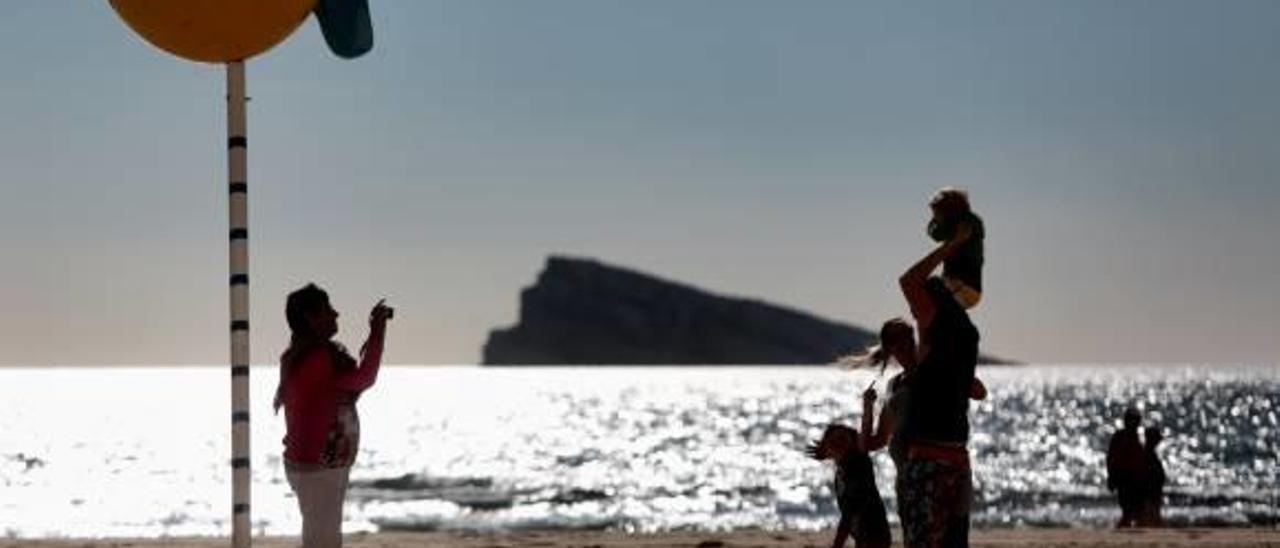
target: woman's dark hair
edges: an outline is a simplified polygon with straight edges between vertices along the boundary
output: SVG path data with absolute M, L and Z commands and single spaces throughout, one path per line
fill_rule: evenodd
M 289 294 L 286 301 L 285 315 L 287 323 L 295 339 L 300 336 L 315 336 L 311 331 L 310 318 L 325 308 L 329 303 L 328 293 L 313 283 L 309 284 Z
M 289 294 L 286 301 L 285 317 L 291 332 L 290 344 L 280 357 L 280 379 L 273 405 L 277 412 L 283 403 L 283 394 L 284 386 L 299 362 L 314 350 L 321 348 L 330 352 L 335 369 L 340 370 L 354 369 L 356 365 L 354 358 L 339 344 L 328 339 L 326 335 L 314 331 L 311 320 L 316 315 L 330 307 L 328 293 L 313 283 L 309 284 Z

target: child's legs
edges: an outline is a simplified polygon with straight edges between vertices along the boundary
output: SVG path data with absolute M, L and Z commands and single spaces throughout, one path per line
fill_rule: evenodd
M 891 538 L 887 536 L 862 539 L 855 539 L 854 546 L 856 548 L 890 548 L 892 545 Z
M 971 287 L 960 280 L 952 277 L 944 276 L 943 280 L 959 304 L 966 310 L 974 308 L 980 302 L 982 295 L 979 291 Z
M 882 501 L 876 501 L 873 505 L 862 510 L 853 534 L 856 548 L 888 548 L 891 544 L 891 535 L 884 507 Z

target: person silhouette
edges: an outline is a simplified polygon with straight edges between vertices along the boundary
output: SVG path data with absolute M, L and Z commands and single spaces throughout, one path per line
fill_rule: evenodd
M 1116 493 L 1121 511 L 1121 515 L 1116 525 L 1117 529 L 1137 526 L 1138 515 L 1144 500 L 1144 477 L 1145 460 L 1144 449 L 1139 440 L 1138 431 L 1142 419 L 1141 412 L 1133 407 L 1128 407 L 1123 416 L 1123 428 L 1112 435 L 1108 447 L 1106 462 L 1107 470 L 1107 488 Z
M 302 517 L 302 541 L 305 548 L 336 548 L 342 546 L 343 507 L 351 468 L 359 448 L 359 421 L 355 405 L 361 393 L 373 386 L 380 368 L 387 323 L 394 311 L 380 300 L 373 308 L 369 316 L 370 334 L 361 350 L 359 363 L 339 344 L 332 340 L 338 330 L 337 313 L 331 306 L 327 293 L 312 283 L 288 295 L 286 306 L 286 318 L 291 331 L 290 345 L 280 357 L 280 378 L 274 405 L 276 412 L 284 408 L 286 430 L 283 459 L 288 483 L 295 494 Z
M 916 325 L 920 340 L 916 348 L 918 363 L 910 374 L 910 396 L 906 402 L 901 424 L 894 434 L 905 444 L 906 460 L 902 473 L 899 513 L 903 520 L 904 545 L 914 547 L 968 547 L 973 488 L 972 468 L 967 448 L 970 431 L 968 416 L 970 396 L 973 391 L 980 339 L 979 331 L 944 279 L 931 274 L 974 235 L 972 225 L 961 224 L 947 241 L 913 264 L 898 280 Z
M 858 430 L 840 424 L 829 424 L 821 438 L 808 446 L 806 453 L 815 460 L 831 460 L 837 463 L 833 489 L 841 515 L 835 536 L 831 544 L 832 548 L 843 548 L 848 537 L 852 535 L 856 548 L 888 548 L 891 544 L 891 536 L 883 502 L 875 481 L 873 464 L 866 451 L 860 447 Z
M 889 379 L 886 388 L 887 398 L 879 413 L 877 421 L 876 406 L 878 395 L 873 382 L 862 394 L 863 409 L 860 442 L 863 450 L 870 453 L 886 447 L 897 472 L 894 487 L 898 502 L 904 499 L 907 456 L 907 444 L 905 436 L 898 435 L 898 428 L 903 424 L 909 398 L 911 375 L 918 364 L 920 353 L 914 335 L 914 326 L 902 318 L 893 318 L 883 323 L 879 333 L 879 344 L 867 350 L 865 354 L 850 358 L 854 366 L 866 364 L 879 365 L 883 374 L 890 361 L 896 361 L 903 370 Z M 987 397 L 987 389 L 980 379 L 974 376 L 970 389 L 969 399 L 982 400 Z M 899 517 L 904 523 L 908 520 L 903 513 L 903 504 L 898 504 Z
M 1166 477 L 1163 464 L 1157 452 L 1157 448 L 1163 437 L 1159 425 L 1153 424 L 1143 428 L 1144 438 L 1144 465 L 1142 481 L 1142 503 L 1138 518 L 1138 524 L 1143 527 L 1163 527 L 1162 508 Z
M 936 192 L 929 203 L 932 216 L 927 226 L 928 236 L 938 242 L 946 242 L 952 239 L 962 225 L 970 234 L 966 241 L 952 254 L 944 260 L 942 278 L 957 300 L 966 309 L 974 309 L 982 298 L 982 273 L 984 258 L 983 243 L 985 232 L 983 221 L 972 209 L 968 194 L 965 190 L 954 187 L 944 187 Z

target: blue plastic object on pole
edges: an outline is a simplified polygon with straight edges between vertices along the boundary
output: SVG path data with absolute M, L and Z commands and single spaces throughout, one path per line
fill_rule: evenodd
M 318 0 L 314 11 L 324 38 L 331 51 L 337 56 L 348 59 L 359 57 L 373 48 L 373 32 L 367 0 Z

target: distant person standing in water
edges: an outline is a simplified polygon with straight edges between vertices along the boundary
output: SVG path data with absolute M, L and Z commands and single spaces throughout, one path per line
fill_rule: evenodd
M 969 522 L 972 499 L 972 475 L 967 446 L 969 435 L 968 406 L 974 383 L 980 335 L 954 291 L 943 278 L 932 276 L 933 271 L 964 248 L 974 233 L 974 224 L 959 223 L 950 238 L 908 269 L 898 281 L 918 327 L 920 342 L 916 350 L 918 361 L 910 376 L 910 396 L 896 436 L 901 436 L 907 451 L 898 511 L 903 518 L 905 545 L 909 547 L 964 547 L 968 545 Z
M 974 309 L 983 296 L 982 273 L 984 261 L 984 247 L 985 229 L 982 219 L 973 212 L 967 192 L 956 187 L 944 187 L 936 192 L 929 202 L 932 215 L 927 227 L 927 234 L 938 243 L 953 240 L 960 227 L 966 227 L 969 235 L 961 245 L 943 261 L 942 279 L 964 309 Z
M 1162 439 L 1161 426 L 1153 424 L 1144 428 L 1144 463 L 1142 479 L 1143 491 L 1143 501 L 1138 518 L 1138 524 L 1143 527 L 1163 527 L 1162 509 L 1166 476 L 1162 462 L 1157 452 L 1157 448 Z
M 370 334 L 363 346 L 359 363 L 339 344 L 331 340 L 338 330 L 338 314 L 331 306 L 327 293 L 312 283 L 288 295 L 286 306 L 286 318 L 291 331 L 290 345 L 281 356 L 280 379 L 274 403 L 275 410 L 284 407 L 286 424 L 284 459 L 287 479 L 297 499 L 302 516 L 303 548 L 332 548 L 342 546 L 342 512 L 351 466 L 358 451 L 359 421 L 355 404 L 361 393 L 374 384 L 380 365 L 387 323 L 394 311 L 379 300 L 370 313 Z
M 1135 527 L 1144 501 L 1146 489 L 1144 485 L 1145 452 L 1138 435 L 1142 417 L 1138 409 L 1131 407 L 1125 411 L 1123 418 L 1123 428 L 1112 435 L 1108 447 L 1106 463 L 1107 467 L 1107 486 L 1110 491 L 1116 492 L 1121 510 L 1121 515 L 1116 528 Z

